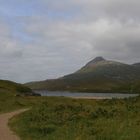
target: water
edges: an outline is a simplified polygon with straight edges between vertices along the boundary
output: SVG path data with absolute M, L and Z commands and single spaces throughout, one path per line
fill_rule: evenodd
M 41 96 L 51 96 L 62 97 L 60 96 L 67 97 L 82 98 L 91 98 L 89 97 L 94 98 L 102 98 L 106 99 L 119 98 L 123 99 L 124 98 L 135 97 L 139 95 L 137 94 L 130 94 L 114 93 L 88 93 L 72 92 L 68 92 L 62 91 L 64 92 L 60 91 L 51 91 L 43 90 L 39 90 L 34 92 L 41 94 Z

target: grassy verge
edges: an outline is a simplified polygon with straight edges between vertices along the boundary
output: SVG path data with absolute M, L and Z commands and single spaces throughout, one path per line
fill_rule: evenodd
M 18 109 L 28 107 L 26 106 L 31 106 L 36 102 L 34 97 L 25 97 L 25 94 L 30 94 L 32 91 L 28 88 L 20 84 L 15 83 L 10 81 L 0 80 L 0 114 L 3 113 L 11 111 Z
M 23 108 L 31 107 L 37 104 L 37 100 L 41 97 L 28 96 L 24 96 L 20 97 L 21 96 L 15 96 L 16 93 L 14 92 L 13 91 L 11 95 L 11 91 L 2 91 L 4 92 L 0 92 L 0 114 L 3 113 L 12 111 Z
M 115 100 L 117 99 L 109 100 L 104 100 L 100 101 L 92 100 L 80 100 L 64 98 L 53 97 L 43 98 L 40 97 L 36 100 L 37 104 L 31 110 L 25 113 L 11 119 L 10 124 L 11 128 L 20 136 L 22 140 L 140 140 L 140 132 L 139 134 L 140 126 L 140 97 L 127 99 L 123 100 Z
M 11 111 L 22 108 L 26 108 L 27 107 L 32 106 L 37 103 L 36 102 L 36 100 L 39 99 L 32 96 L 25 96 L 27 95 L 31 95 L 32 93 L 31 89 L 20 84 L 9 81 L 4 80 L 0 80 L 0 113 L 3 113 Z

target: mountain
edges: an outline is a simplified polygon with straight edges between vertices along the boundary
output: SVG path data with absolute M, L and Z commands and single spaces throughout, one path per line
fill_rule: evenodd
M 30 88 L 25 86 L 26 85 L 19 84 L 11 81 L 5 80 L 0 80 L 0 96 L 4 96 L 5 93 L 5 95 L 8 94 L 9 96 L 13 95 L 11 96 L 16 96 L 19 95 L 17 96 L 22 95 L 33 95 L 34 94 Z
M 133 66 L 138 67 L 140 68 L 140 63 L 137 63 L 133 64 Z
M 83 67 L 74 73 L 65 76 L 57 79 L 48 80 L 44 81 L 27 83 L 26 85 L 31 88 L 33 89 L 40 90 L 44 89 L 51 90 L 71 91 L 90 92 L 114 92 L 131 93 L 135 93 L 140 92 L 140 63 L 135 64 L 131 65 L 126 64 L 114 61 L 107 60 L 102 57 L 96 57 L 96 58 L 89 62 Z

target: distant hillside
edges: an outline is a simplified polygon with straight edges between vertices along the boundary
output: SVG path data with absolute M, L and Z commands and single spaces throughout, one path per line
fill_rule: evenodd
M 6 93 L 10 94 L 11 95 L 31 95 L 32 94 L 32 90 L 24 85 L 20 84 L 10 81 L 4 80 L 0 80 L 0 95 Z
M 44 81 L 27 83 L 26 85 L 33 89 L 37 89 L 58 90 L 76 91 L 87 92 L 113 92 L 132 93 L 139 93 L 140 91 L 140 69 L 139 64 L 130 65 L 114 61 L 106 60 L 105 59 L 101 57 L 97 57 L 88 63 L 83 67 L 79 70 L 72 74 L 64 76 L 64 77 L 56 79 L 48 80 Z
M 133 66 L 138 67 L 140 68 L 140 63 L 137 63 L 133 64 Z

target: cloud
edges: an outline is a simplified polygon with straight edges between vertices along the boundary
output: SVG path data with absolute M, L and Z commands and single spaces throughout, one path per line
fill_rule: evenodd
M 49 6 L 47 8 L 52 11 L 55 11 L 59 13 L 72 13 L 72 11 L 74 11 L 76 16 L 78 15 L 77 19 L 83 18 L 84 21 L 86 19 L 91 20 L 103 17 L 114 18 L 125 20 L 130 19 L 139 19 L 140 6 L 140 2 L 137 0 L 116 0 L 118 1 L 110 0 L 79 0 L 69 0 L 67 1 L 63 0 L 55 1 L 55 2 L 50 0 L 46 1 L 47 0 L 42 0 L 44 5 L 45 4 Z
M 42 41 L 46 40 L 46 45 L 48 49 L 54 51 L 58 49 L 58 50 L 62 56 L 62 57 L 66 55 L 70 57 L 79 55 L 78 57 L 82 59 L 86 59 L 87 55 L 90 58 L 97 55 L 102 55 L 106 57 L 111 59 L 115 59 L 129 63 L 131 63 L 135 61 L 139 61 L 138 53 L 136 52 L 140 51 L 139 43 L 140 27 L 140 23 L 135 22 L 131 21 L 125 22 L 121 22 L 120 20 L 114 19 L 103 18 L 87 23 L 85 22 L 70 21 L 46 22 L 41 21 L 43 20 L 39 20 L 32 22 L 32 20 L 26 29 L 26 30 L 29 34 L 33 34 L 39 37 L 40 37 L 41 42 Z
M 140 22 L 139 18 L 140 8 L 140 2 L 136 0 L 126 0 L 122 1 L 104 0 L 72 0 L 64 1 L 66 0 L 53 1 L 39 0 L 39 7 L 34 7 L 40 10 L 39 14 L 34 13 L 33 15 L 28 11 L 33 11 L 32 9 L 23 13 L 23 11 L 26 6 L 21 7 L 22 12 L 18 16 L 8 15 L 11 16 L 7 21 L 0 20 L 0 67 L 0 78 L 9 79 L 20 82 L 26 82 L 36 80 L 41 80 L 49 78 L 55 78 L 75 71 L 92 59 L 97 56 L 102 56 L 108 59 L 112 59 L 128 63 L 139 62 L 140 60 L 139 56 L 140 48 Z M 11 23 L 11 19 L 17 22 L 14 28 Z M 28 6 L 29 10 L 32 7 Z M 46 12 L 46 15 L 42 12 Z

